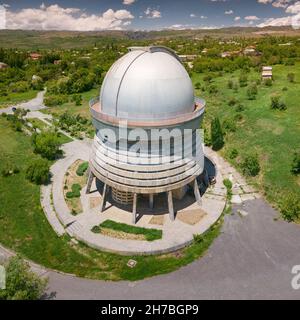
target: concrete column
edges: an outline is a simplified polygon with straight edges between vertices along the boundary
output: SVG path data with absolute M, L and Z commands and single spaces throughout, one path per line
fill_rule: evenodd
M 202 206 L 202 201 L 200 193 L 198 183 L 196 178 L 194 181 L 194 192 L 197 203 L 200 206 Z
M 154 208 L 154 196 L 155 195 L 151 194 L 149 196 L 149 206 L 151 210 Z
M 175 220 L 175 216 L 173 202 L 172 191 L 168 191 L 168 204 L 169 214 L 171 221 L 174 221 Z
M 134 193 L 133 198 L 133 202 L 132 217 L 132 223 L 135 224 L 136 224 L 137 216 L 137 195 L 138 194 Z
M 91 189 L 92 184 L 94 177 L 94 175 L 92 171 L 90 169 L 89 172 L 88 179 L 87 183 L 86 194 L 89 194 Z
M 107 186 L 107 185 L 105 182 L 103 189 L 102 198 L 100 208 L 100 212 L 102 213 L 105 208 L 106 202 Z

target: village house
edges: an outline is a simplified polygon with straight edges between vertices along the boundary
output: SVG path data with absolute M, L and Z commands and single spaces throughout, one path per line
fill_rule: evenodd
M 9 67 L 6 63 L 0 62 L 0 69 L 5 69 Z
M 265 80 L 270 79 L 272 80 L 273 78 L 272 67 L 268 66 L 264 66 L 262 69 L 262 79 Z

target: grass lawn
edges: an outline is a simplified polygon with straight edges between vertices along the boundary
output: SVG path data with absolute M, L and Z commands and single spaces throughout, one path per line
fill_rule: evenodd
M 128 234 L 143 235 L 147 241 L 152 241 L 157 240 L 162 238 L 162 230 L 145 228 L 128 225 L 123 223 L 119 223 L 111 220 L 106 220 L 100 224 L 100 231 L 102 227 L 103 228 L 109 229 L 126 233 Z
M 218 88 L 218 93 L 212 95 L 206 90 L 196 90 L 196 94 L 206 99 L 207 105 L 205 119 L 205 126 L 208 127 L 212 118 L 217 115 L 222 122 L 226 119 L 233 119 L 237 113 L 234 106 L 229 106 L 228 102 L 232 96 L 245 106 L 245 110 L 239 113 L 244 117 L 241 121 L 234 120 L 238 130 L 227 134 L 225 146 L 221 151 L 222 155 L 239 169 L 239 162 L 243 155 L 250 153 L 257 153 L 259 157 L 261 172 L 257 177 L 248 180 L 258 187 L 272 203 L 277 203 L 284 193 L 294 192 L 300 194 L 300 179 L 290 173 L 294 151 L 300 147 L 300 99 L 299 95 L 300 89 L 300 62 L 293 66 L 275 65 L 273 69 L 274 81 L 273 86 L 268 87 L 263 84 L 258 85 L 258 94 L 255 100 L 247 100 L 247 88 L 239 88 L 237 93 L 226 85 L 230 79 L 237 83 L 241 71 L 215 78 L 212 84 Z M 287 111 L 275 111 L 270 108 L 272 94 L 279 94 L 288 107 Z M 260 79 L 260 73 L 253 70 L 248 74 L 248 83 Z M 193 83 L 201 82 L 201 86 L 208 87 L 203 80 L 204 74 L 193 74 Z M 235 160 L 231 160 L 228 156 L 228 151 L 233 148 L 237 148 L 239 155 Z M 296 74 L 296 80 L 294 84 L 287 81 L 287 74 L 292 72 Z M 282 89 L 286 87 L 287 91 Z
M 192 245 L 176 253 L 157 256 L 143 256 L 129 257 L 97 251 L 82 244 L 74 245 L 68 236 L 58 238 L 46 219 L 40 204 L 40 188 L 25 179 L 25 170 L 28 162 L 39 157 L 33 153 L 29 137 L 20 132 L 16 132 L 11 129 L 7 120 L 0 118 L 0 173 L 7 160 L 16 165 L 21 172 L 5 178 L 0 175 L 0 243 L 30 259 L 47 267 L 78 275 L 78 276 L 109 280 L 118 280 L 122 279 L 135 280 L 173 271 L 189 263 L 203 255 L 215 238 L 220 234 L 221 220 L 203 237 Z M 127 268 L 127 262 L 131 257 L 138 262 L 135 268 Z
M 38 92 L 39 91 L 32 90 L 28 90 L 28 91 L 21 93 L 10 93 L 6 96 L 0 96 L 0 108 L 3 108 L 14 105 L 15 104 L 25 102 L 34 98 L 35 98 Z

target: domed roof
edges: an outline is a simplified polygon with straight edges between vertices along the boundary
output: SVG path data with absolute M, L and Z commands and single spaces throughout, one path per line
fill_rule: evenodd
M 163 47 L 152 47 L 138 48 L 131 48 L 129 52 L 114 63 L 108 72 L 104 80 L 101 90 L 100 97 L 101 109 L 103 113 L 109 115 L 127 119 L 141 119 L 145 120 L 158 119 L 168 119 L 180 115 L 193 112 L 195 107 L 193 86 L 188 74 L 175 53 L 168 49 Z

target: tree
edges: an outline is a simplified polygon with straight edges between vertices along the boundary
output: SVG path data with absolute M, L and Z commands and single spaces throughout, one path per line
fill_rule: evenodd
M 4 290 L 0 290 L 0 300 L 35 300 L 40 299 L 45 292 L 48 280 L 46 279 L 41 279 L 35 274 L 30 270 L 30 266 L 19 257 L 17 256 L 10 259 L 6 267 L 6 287 Z
M 291 172 L 296 175 L 300 174 L 300 151 L 296 152 L 295 151 L 294 158 L 292 163 L 292 167 Z
M 212 149 L 216 151 L 221 149 L 224 145 L 224 139 L 222 130 L 219 118 L 214 118 L 211 123 L 211 137 Z
M 32 161 L 28 166 L 26 170 L 26 178 L 32 182 L 36 183 L 37 184 L 45 184 L 48 182 L 49 178 L 49 173 L 50 167 L 48 161 L 44 159 L 37 159 L 39 160 Z
M 243 74 L 241 74 L 239 78 L 239 81 L 240 87 L 246 87 L 247 85 L 248 80 L 247 75 Z
M 241 166 L 244 175 L 251 176 L 253 177 L 258 175 L 260 171 L 260 167 L 257 155 L 249 155 L 242 161 Z
M 295 74 L 293 73 L 289 73 L 287 76 L 288 81 L 292 83 L 296 82 L 295 81 Z
M 34 148 L 34 152 L 38 153 L 39 154 L 43 157 L 48 159 L 51 160 L 55 159 L 57 155 L 61 154 L 61 152 L 59 148 L 60 143 L 58 137 L 56 133 L 48 132 L 43 132 L 40 134 L 34 134 L 32 140 Z

